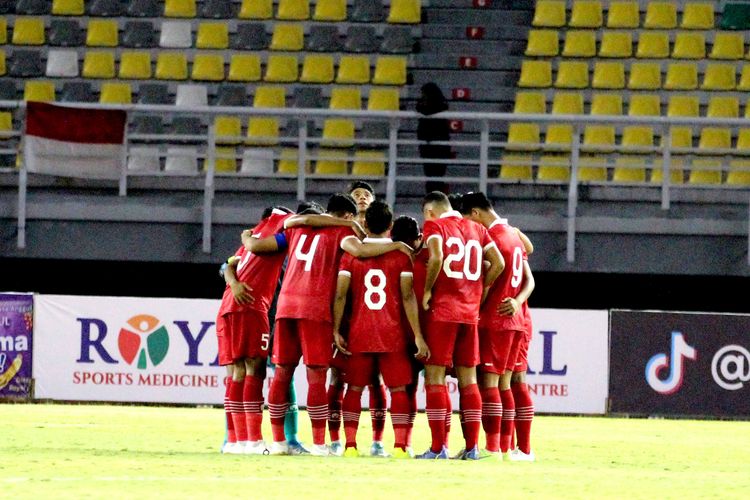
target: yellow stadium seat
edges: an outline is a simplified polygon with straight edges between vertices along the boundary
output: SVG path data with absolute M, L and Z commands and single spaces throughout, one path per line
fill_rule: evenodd
M 387 22 L 390 23 L 417 24 L 421 22 L 421 0 L 391 0 Z
M 84 14 L 84 0 L 53 0 L 52 5 L 52 15 L 62 15 L 79 16 Z
M 320 21 L 346 21 L 347 9 L 346 0 L 318 0 L 316 3 L 313 15 L 313 20 Z
M 741 128 L 738 133 L 736 147 L 737 150 L 745 151 L 745 154 L 750 153 L 750 129 L 746 128 Z
M 630 32 L 621 32 L 605 31 L 602 36 L 600 49 L 599 52 L 599 57 L 618 58 L 628 58 L 632 56 L 633 48 L 632 36 Z
M 750 160 L 744 158 L 742 159 L 737 159 L 729 161 L 729 168 L 726 181 L 726 184 L 731 185 L 740 185 L 745 186 L 750 185 Z
M 703 59 L 706 57 L 705 42 L 705 37 L 703 33 L 693 32 L 678 32 L 675 37 L 675 41 L 671 57 L 678 59 Z
M 378 56 L 376 62 L 372 80 L 372 84 L 385 85 L 405 85 L 407 78 L 407 62 L 406 57 Z
M 669 2 L 664 2 L 650 1 L 647 7 L 645 19 L 643 25 L 644 28 L 651 29 L 672 29 L 677 27 L 677 12 L 675 3 Z
M 297 174 L 298 170 L 298 150 L 295 148 L 283 148 L 281 151 L 277 172 L 287 174 Z M 311 163 L 308 158 L 305 163 L 305 168 L 306 172 L 311 173 Z
M 705 69 L 703 81 L 700 88 L 704 90 L 733 90 L 736 86 L 736 70 L 734 64 L 716 64 L 708 63 Z
M 549 149 L 553 149 L 556 151 L 570 151 L 570 145 L 572 144 L 573 136 L 573 126 L 564 124 L 551 124 L 547 126 L 544 145 L 548 146 L 554 146 L 554 148 L 546 148 Z
M 661 88 L 661 68 L 659 63 L 651 63 L 635 62 L 631 64 L 627 88 L 635 90 L 649 90 Z
M 623 106 L 622 105 L 623 102 L 621 94 L 607 93 L 597 93 L 592 96 L 591 103 L 590 114 L 595 115 L 621 115 Z
M 379 176 L 381 177 L 385 175 L 385 168 L 386 158 L 384 153 L 380 151 L 375 151 L 364 150 L 360 151 L 356 151 L 352 165 L 352 175 L 375 176 Z
M 588 63 L 576 61 L 561 61 L 558 66 L 556 78 L 554 86 L 558 88 L 586 88 L 589 84 L 589 70 Z
M 256 146 L 269 146 L 278 144 L 279 132 L 279 122 L 277 118 L 273 117 L 253 117 L 248 120 L 246 144 Z
M 229 44 L 228 26 L 225 23 L 211 22 L 209 23 L 202 23 L 198 26 L 198 30 L 195 44 L 196 48 L 207 49 L 226 49 Z
M 610 152 L 614 149 L 610 147 L 601 148 L 603 146 L 614 146 L 615 142 L 615 127 L 612 125 L 588 125 L 584 127 L 583 141 L 583 145 L 591 147 L 598 153 L 606 152 Z M 622 114 L 622 96 L 618 94 L 594 94 L 591 104 L 591 115 L 618 115 Z M 594 156 L 584 163 L 582 159 L 582 165 L 579 169 L 579 178 L 583 180 L 598 181 L 607 179 L 606 168 L 598 166 L 590 166 L 591 163 L 601 162 L 601 158 Z
M 185 54 L 181 52 L 158 52 L 155 74 L 155 78 L 165 80 L 186 80 L 188 75 L 187 68 L 187 62 Z
M 576 92 L 556 92 L 553 98 L 552 109 L 552 114 L 583 114 L 584 110 L 583 98 L 581 94 Z
M 556 92 L 553 98 L 552 107 L 552 114 L 583 114 L 584 110 L 583 97 L 579 92 Z M 568 124 L 548 124 L 545 135 L 545 145 L 550 145 L 555 146 L 557 150 L 569 151 L 572 142 L 573 130 L 573 126 Z M 552 165 L 545 166 L 545 174 L 541 175 L 542 167 L 540 162 L 540 168 L 538 174 L 538 178 L 544 178 L 548 180 L 566 180 L 569 172 L 567 167 L 560 167 Z M 564 172 L 564 179 L 560 179 L 558 176 Z M 557 161 L 561 158 L 554 157 Z
M 641 58 L 650 58 L 657 59 L 668 58 L 670 53 L 669 35 L 665 32 L 641 32 L 639 36 L 636 52 L 636 57 Z
M 628 183 L 642 183 L 646 181 L 646 157 L 638 155 L 619 156 L 615 161 L 612 180 L 615 182 Z
M 603 155 L 596 155 L 582 154 L 579 161 L 578 176 L 578 180 L 584 182 L 606 182 L 608 177 L 607 170 L 608 158 Z
M 338 66 L 336 78 L 336 83 L 349 84 L 360 84 L 369 83 L 370 79 L 370 64 L 368 56 L 341 56 Z
M 528 123 L 510 123 L 508 129 L 508 136 L 506 150 L 511 151 L 531 151 L 538 150 L 541 141 L 540 136 L 540 128 L 538 124 Z
M 85 54 L 82 73 L 83 78 L 104 78 L 111 79 L 115 77 L 115 61 L 113 52 L 105 51 L 90 51 Z
M 671 90 L 693 90 L 697 88 L 698 84 L 698 74 L 696 64 L 692 63 L 670 63 L 668 67 L 664 84 L 664 89 Z
M 670 159 L 670 171 L 669 179 L 671 184 L 682 184 L 684 181 L 684 171 L 683 169 L 685 161 L 683 157 L 679 156 L 672 156 Z M 651 172 L 650 182 L 661 185 L 663 177 L 663 163 L 661 159 L 657 158 L 653 162 Z
M 353 143 L 355 131 L 355 125 L 353 120 L 341 118 L 329 118 L 324 120 L 321 145 L 328 147 L 351 147 Z
M 570 157 L 566 155 L 544 155 L 539 159 L 537 174 L 537 180 L 542 181 L 566 182 L 569 180 L 570 172 Z
M 131 51 L 129 52 L 123 52 L 121 55 L 118 76 L 121 79 L 150 79 L 152 74 L 151 59 L 151 53 L 147 51 Z
M 739 82 L 737 86 L 737 90 L 745 91 L 750 90 L 750 64 L 744 64 L 741 73 Z
M 656 94 L 635 94 L 630 97 L 628 107 L 629 105 L 628 116 L 661 116 L 660 96 Z
M 315 165 L 315 173 L 325 175 L 343 175 L 347 174 L 347 159 L 348 153 L 346 150 L 328 149 L 322 149 L 317 151 L 317 159 Z
M 172 17 L 191 18 L 196 16 L 196 0 L 165 0 L 164 5 L 164 17 Z
M 55 87 L 53 82 L 45 81 L 39 81 L 27 80 L 24 84 L 24 101 L 51 102 L 55 101 Z
M 254 19 L 258 20 L 269 19 L 273 18 L 273 0 L 242 0 L 242 2 L 238 16 L 241 19 Z
M 5 52 L 4 50 L 0 50 L 0 76 L 5 75 L 7 70 L 6 65 L 6 57 Z
M 274 26 L 270 47 L 271 50 L 290 51 L 301 51 L 304 45 L 304 33 L 302 24 L 279 23 Z
M 507 153 L 503 155 L 499 176 L 501 178 L 509 180 L 532 180 L 532 156 L 528 154 L 511 153 Z
M 217 115 L 214 121 L 214 126 L 217 144 L 226 144 L 235 145 L 241 143 L 241 118 L 236 116 Z
M 713 96 L 710 97 L 706 113 L 706 116 L 712 118 L 739 118 L 739 101 L 737 97 L 731 96 Z
M 400 106 L 400 97 L 398 89 L 386 88 L 372 88 L 370 91 L 368 96 L 367 109 L 373 111 L 398 111 Z
M 602 3 L 598 0 L 574 0 L 572 5 L 571 16 L 568 26 L 578 28 L 597 28 L 601 27 L 603 22 L 602 9 Z
M 261 80 L 261 60 L 259 55 L 255 54 L 232 54 L 230 61 L 229 74 L 227 79 L 230 81 L 243 82 L 252 82 Z
M 253 107 L 260 108 L 282 108 L 286 107 L 286 91 L 285 87 L 277 86 L 260 86 L 255 89 L 253 101 Z
M 682 19 L 680 25 L 681 29 L 691 29 L 708 30 L 714 28 L 714 7 L 713 3 L 703 2 L 688 2 L 683 6 L 682 15 Z
M 648 126 L 627 126 L 623 128 L 621 141 L 621 145 L 625 147 L 652 147 L 654 144 L 654 132 L 652 127 Z
M 701 130 L 699 138 L 699 153 L 705 154 L 706 152 L 700 150 L 715 149 L 729 149 L 731 146 L 731 131 L 729 128 L 713 127 L 706 127 Z M 716 152 L 708 153 L 709 154 L 721 154 Z
M 304 56 L 300 81 L 306 83 L 331 83 L 334 79 L 334 61 L 332 55 L 318 54 L 308 54 Z
M 565 41 L 562 53 L 563 57 L 594 57 L 596 54 L 596 33 L 592 30 L 566 30 Z
M 706 157 L 702 158 L 694 158 L 692 161 L 688 182 L 692 184 L 720 184 L 722 180 L 722 170 L 723 159 L 720 157 Z
M 223 81 L 225 76 L 224 71 L 224 56 L 217 54 L 197 53 L 193 60 L 191 76 L 192 80 L 205 81 Z
M 310 12 L 308 0 L 279 0 L 276 18 L 282 20 L 295 20 L 297 21 L 310 19 Z
M 552 71 L 550 61 L 540 60 L 524 60 L 522 63 L 520 77 L 518 83 L 518 87 L 548 87 L 552 85 Z
M 557 55 L 559 51 L 559 42 L 557 30 L 539 29 L 541 30 L 532 30 L 529 32 L 527 46 L 525 52 L 525 56 L 547 56 L 552 57 Z
M 329 109 L 357 110 L 361 109 L 361 90 L 357 87 L 334 87 L 331 91 L 331 95 L 329 103 Z
M 268 56 L 265 73 L 264 80 L 270 82 L 288 83 L 297 81 L 299 70 L 297 57 L 293 55 L 277 55 L 273 54 Z
M 129 83 L 103 82 L 100 91 L 100 96 L 99 103 L 118 104 L 130 104 L 132 101 L 132 90 Z
M 742 33 L 730 32 L 717 32 L 714 37 L 712 48 L 709 54 L 709 58 L 714 59 L 738 60 L 743 58 L 744 54 L 744 36 Z
M 515 100 L 513 112 L 516 113 L 544 114 L 546 111 L 546 103 L 544 94 L 541 92 L 518 92 L 515 97 Z
M 93 19 L 89 21 L 87 32 L 86 41 L 86 46 L 117 47 L 118 45 L 118 26 L 116 21 L 112 20 Z
M 699 116 L 699 101 L 698 97 L 689 95 L 670 95 L 668 103 L 667 116 L 674 117 L 695 117 Z
M 40 17 L 16 17 L 14 25 L 12 39 L 13 45 L 41 45 L 45 43 L 45 28 L 43 19 Z
M 566 25 L 566 2 L 555 0 L 537 0 L 532 23 L 534 27 L 561 27 Z
M 12 131 L 13 126 L 12 125 L 12 113 L 4 111 L 0 113 L 0 132 L 7 132 Z M 4 138 L 0 137 L 0 141 Z
M 608 62 L 596 61 L 594 67 L 594 73 L 592 81 L 592 87 L 599 89 L 622 89 L 625 85 L 625 75 L 624 64 L 620 62 Z
M 639 6 L 637 1 L 612 1 L 609 5 L 607 20 L 607 28 L 626 28 L 628 29 L 638 28 L 640 24 Z
M 5 44 L 7 43 L 7 20 L 5 17 L 1 17 L 0 20 L 0 44 L 4 45 Z
M 216 147 L 215 152 L 216 154 L 214 168 L 215 172 L 226 173 L 233 173 L 237 171 L 237 161 L 235 148 L 231 147 Z

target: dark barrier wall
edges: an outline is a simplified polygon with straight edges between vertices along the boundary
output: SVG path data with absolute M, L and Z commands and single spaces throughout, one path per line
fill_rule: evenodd
M 610 411 L 640 414 L 714 416 L 750 416 L 750 315 L 626 311 L 613 309 L 610 313 Z

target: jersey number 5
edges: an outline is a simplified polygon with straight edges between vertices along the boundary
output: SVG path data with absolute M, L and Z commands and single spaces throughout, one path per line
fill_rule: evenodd
M 477 240 L 469 240 L 465 243 L 456 237 L 449 237 L 446 242 L 446 247 L 451 250 L 455 248 L 455 251 L 448 253 L 443 262 L 443 269 L 447 277 L 454 279 L 466 279 L 470 281 L 477 281 L 481 275 L 482 257 L 482 248 Z M 456 271 L 450 267 L 453 262 L 462 263 L 463 269 Z M 474 269 L 472 269 L 472 259 L 474 262 Z
M 309 248 L 306 253 L 302 250 L 307 239 L 307 235 L 302 234 L 293 254 L 295 255 L 296 259 L 305 263 L 304 267 L 304 271 L 310 271 L 315 252 L 320 239 L 320 235 L 315 235 L 313 238 Z
M 364 280 L 366 291 L 364 295 L 364 300 L 369 310 L 381 310 L 385 306 L 386 300 L 385 288 L 386 284 L 386 277 L 383 271 L 379 269 L 370 269 L 365 275 Z M 373 278 L 378 277 L 378 283 L 376 286 L 373 282 Z

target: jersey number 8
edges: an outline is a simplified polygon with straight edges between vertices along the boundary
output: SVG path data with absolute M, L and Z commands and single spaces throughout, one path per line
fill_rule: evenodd
M 364 297 L 365 303 L 370 310 L 381 310 L 385 306 L 386 300 L 385 288 L 386 284 L 386 277 L 383 271 L 379 269 L 369 269 L 364 278 L 364 282 L 366 290 Z M 378 283 L 376 286 L 373 282 L 373 278 L 378 277 Z

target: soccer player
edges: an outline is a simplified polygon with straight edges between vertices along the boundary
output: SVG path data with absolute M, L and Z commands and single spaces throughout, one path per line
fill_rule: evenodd
M 407 332 L 410 327 L 417 350 L 416 357 L 429 359 L 429 352 L 420 330 L 417 305 L 412 286 L 412 265 L 409 257 L 400 252 L 390 252 L 378 257 L 367 259 L 356 259 L 349 255 L 343 256 L 338 277 L 334 313 L 333 334 L 336 347 L 350 358 L 348 362 L 348 386 L 343 405 L 344 424 L 346 435 L 346 456 L 358 456 L 356 437 L 361 409 L 361 396 L 363 388 L 373 379 L 374 374 L 381 373 L 391 393 L 391 417 L 395 434 L 394 455 L 403 458 L 409 457 L 406 442 L 410 406 L 405 386 L 412 381 L 410 356 L 408 351 Z M 375 201 L 367 208 L 365 225 L 369 236 L 364 242 L 376 243 L 392 241 L 386 237 L 394 217 L 386 203 Z M 341 335 L 340 328 L 350 289 L 352 310 L 348 341 Z M 402 320 L 402 307 L 408 323 L 407 327 Z
M 431 356 L 425 367 L 426 410 L 432 436 L 432 443 L 429 449 L 417 458 L 426 459 L 448 459 L 448 451 L 445 445 L 445 426 L 448 393 L 445 382 L 446 368 L 455 366 L 459 387 L 461 409 L 464 417 L 465 459 L 480 459 L 478 444 L 482 407 L 481 396 L 477 385 L 476 370 L 479 361 L 477 325 L 480 305 L 488 290 L 504 267 L 503 259 L 484 227 L 463 218 L 460 212 L 453 210 L 447 196 L 440 192 L 432 192 L 425 196 L 423 202 L 424 228 L 423 232 L 428 252 L 422 307 L 426 311 L 424 329 Z M 483 260 L 490 262 L 487 269 L 483 274 Z
M 232 367 L 228 371 L 232 379 L 226 382 L 225 407 L 232 424 L 227 444 L 222 450 L 226 453 L 264 454 L 268 452 L 261 433 L 263 409 L 262 387 L 265 376 L 265 365 L 270 339 L 270 329 L 268 314 L 284 260 L 284 255 L 256 255 L 247 251 L 243 244 L 229 261 L 224 273 L 226 286 L 217 318 L 217 332 L 220 364 Z M 253 238 L 275 234 L 283 225 L 284 220 L 289 217 L 291 211 L 275 208 L 252 231 Z
M 525 332 L 520 346 L 518 358 L 511 379 L 511 389 L 516 409 L 514 425 L 517 442 L 517 447 L 511 451 L 509 456 L 511 461 L 535 461 L 535 456 L 531 448 L 530 439 L 531 429 L 534 413 L 533 401 L 529 392 L 526 380 L 526 374 L 528 367 L 528 350 L 533 331 L 528 302 L 524 302 L 522 308 L 525 320 Z
M 490 290 L 480 312 L 479 334 L 480 344 L 482 400 L 483 404 L 483 422 L 486 435 L 486 450 L 490 453 L 508 456 L 515 417 L 515 407 L 511 384 L 511 379 L 525 331 L 526 325 L 522 307 L 534 289 L 534 279 L 527 261 L 526 250 L 517 230 L 509 225 L 505 219 L 501 219 L 484 193 L 474 192 L 464 195 L 461 202 L 462 212 L 465 217 L 486 227 L 507 265 Z

